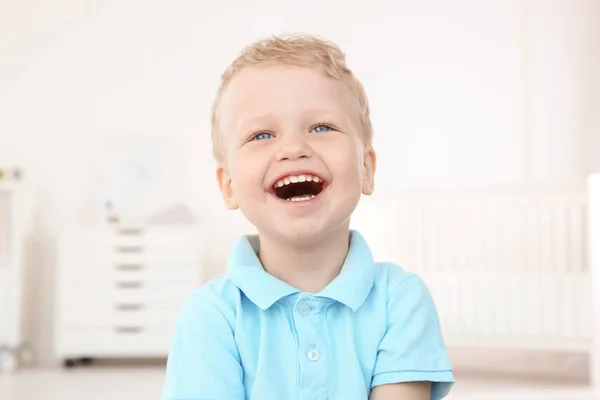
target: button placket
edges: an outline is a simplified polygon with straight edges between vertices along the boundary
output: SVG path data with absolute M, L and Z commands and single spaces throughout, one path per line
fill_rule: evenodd
M 323 310 L 326 306 L 325 302 L 310 295 L 300 297 L 295 303 L 293 315 L 294 313 L 295 326 L 300 336 L 299 347 L 298 360 L 300 364 L 301 381 L 300 392 L 300 398 L 320 399 L 325 398 L 328 393 L 329 383 L 329 367 L 327 343 L 325 328 L 323 321 Z

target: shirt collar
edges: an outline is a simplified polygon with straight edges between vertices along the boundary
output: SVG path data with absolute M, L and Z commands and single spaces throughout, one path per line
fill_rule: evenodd
M 282 298 L 300 291 L 269 274 L 264 270 L 257 255 L 259 247 L 258 235 L 247 235 L 239 238 L 234 246 L 229 258 L 227 268 L 227 278 L 234 284 L 255 304 L 262 309 L 265 310 Z
M 374 263 L 371 251 L 362 235 L 356 231 L 350 230 L 350 243 L 349 250 L 342 268 L 339 275 L 317 295 L 331 298 L 344 304 L 354 311 L 358 310 L 363 304 L 372 288 L 374 281 Z
M 229 258 L 227 268 L 227 278 L 234 284 L 255 304 L 262 309 L 265 310 L 282 298 L 300 291 L 269 274 L 264 270 L 257 256 L 259 245 L 258 237 L 254 235 L 246 235 L 238 239 Z M 364 303 L 373 285 L 374 276 L 373 259 L 369 248 L 363 237 L 356 231 L 351 230 L 350 235 L 350 247 L 343 266 L 338 276 L 316 296 L 331 298 L 344 304 L 355 312 Z

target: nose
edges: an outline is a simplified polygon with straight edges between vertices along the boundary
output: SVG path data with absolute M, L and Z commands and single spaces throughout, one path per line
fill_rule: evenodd
M 308 143 L 304 134 L 299 132 L 297 133 L 291 133 L 283 136 L 280 142 L 280 147 L 277 153 L 277 160 L 279 161 L 292 160 L 290 161 L 312 157 L 313 151 Z

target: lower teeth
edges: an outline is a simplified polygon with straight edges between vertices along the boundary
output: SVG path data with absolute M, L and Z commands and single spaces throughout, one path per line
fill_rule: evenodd
M 306 195 L 304 196 L 297 196 L 290 198 L 287 199 L 287 201 L 304 201 L 309 200 L 315 197 L 314 195 Z

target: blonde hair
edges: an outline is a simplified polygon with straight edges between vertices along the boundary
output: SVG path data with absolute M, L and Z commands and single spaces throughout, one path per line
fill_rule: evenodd
M 218 162 L 222 162 L 222 136 L 219 131 L 217 112 L 223 93 L 235 74 L 246 67 L 269 64 L 308 67 L 320 67 L 327 77 L 338 80 L 345 81 L 356 96 L 360 112 L 359 119 L 363 129 L 363 138 L 366 146 L 371 147 L 372 143 L 372 127 L 368 99 L 363 86 L 346 64 L 346 56 L 337 45 L 325 39 L 310 35 L 295 35 L 274 36 L 254 43 L 246 47 L 221 76 L 221 83 L 216 94 L 211 113 L 211 129 L 213 148 L 213 155 Z

